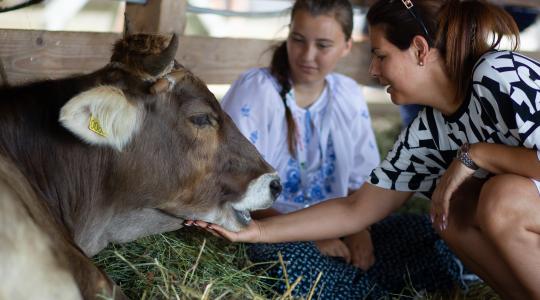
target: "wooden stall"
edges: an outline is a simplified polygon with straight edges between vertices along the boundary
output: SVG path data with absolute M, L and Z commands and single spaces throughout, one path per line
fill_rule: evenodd
M 62 77 L 73 73 L 85 73 L 100 68 L 108 62 L 112 43 L 121 36 L 116 33 L 66 32 L 35 30 L 16 30 L 0 29 L 0 85 L 11 85 L 37 79 Z M 146 5 L 136 4 L 127 4 L 126 13 L 135 31 L 168 33 L 175 32 L 180 35 L 180 45 L 176 58 L 209 84 L 224 84 L 233 82 L 240 73 L 251 67 L 268 65 L 270 54 L 267 50 L 276 42 L 267 40 L 222 38 L 183 35 L 185 27 L 187 0 L 149 0 Z M 356 42 L 351 54 L 341 61 L 337 70 L 354 78 L 360 83 L 368 85 L 376 84 L 367 74 L 370 57 L 369 45 L 365 42 Z M 499 4 L 516 4 L 540 8 L 540 0 L 491 0 Z M 355 5 L 368 6 L 373 0 L 355 0 Z M 540 59 L 540 51 L 524 54 Z

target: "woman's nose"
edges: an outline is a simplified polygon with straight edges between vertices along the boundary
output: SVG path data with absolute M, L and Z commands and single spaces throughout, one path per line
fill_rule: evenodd
M 377 64 L 373 58 L 372 57 L 369 67 L 369 75 L 375 78 L 376 78 L 380 75 L 379 72 Z
M 306 45 L 303 50 L 303 59 L 306 61 L 313 61 L 316 55 L 316 47 L 310 45 Z

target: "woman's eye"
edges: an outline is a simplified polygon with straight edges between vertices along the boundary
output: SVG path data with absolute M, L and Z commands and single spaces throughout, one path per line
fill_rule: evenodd
M 319 47 L 317 48 L 324 49 L 331 47 L 331 45 L 329 44 L 318 44 L 317 46 Z
M 303 42 L 304 40 L 304 38 L 302 36 L 294 34 L 292 34 L 288 36 L 288 39 L 294 42 Z
M 382 61 L 386 56 L 384 55 L 372 53 L 372 57 L 378 59 L 376 60 Z
M 203 115 L 198 115 L 190 117 L 189 120 L 195 125 L 201 127 L 205 126 L 212 125 L 212 118 L 210 115 L 206 114 L 201 114 Z

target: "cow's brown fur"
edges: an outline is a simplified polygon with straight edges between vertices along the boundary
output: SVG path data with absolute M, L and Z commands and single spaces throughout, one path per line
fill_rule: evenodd
M 83 298 L 95 298 L 97 293 L 113 294 L 114 285 L 88 258 L 111 242 L 126 242 L 144 235 L 176 229 L 182 227 L 182 218 L 215 215 L 223 211 L 223 218 L 235 218 L 232 206 L 242 198 L 251 182 L 273 171 L 238 130 L 203 82 L 188 71 L 167 91 L 156 94 L 151 93 L 152 85 L 166 73 L 183 68 L 170 58 L 159 58 L 160 52 L 170 52 L 169 39 L 144 35 L 127 37 L 116 44 L 111 64 L 91 74 L 60 80 L 46 81 L 0 90 L 0 196 L 14 213 L 0 221 L 10 223 L 9 227 L 0 227 L 0 263 L 6 254 L 17 256 L 16 250 L 9 250 L 8 245 L 16 245 L 14 238 L 6 233 L 22 224 L 30 224 L 33 229 L 25 241 L 40 236 L 36 241 L 47 246 L 50 261 L 54 262 L 48 270 L 40 269 L 35 272 L 50 272 L 73 280 Z M 140 123 L 130 142 L 121 147 L 89 145 L 64 127 L 67 123 L 58 123 L 60 111 L 71 98 L 99 86 L 110 86 L 124 95 L 131 105 L 141 111 Z M 0 299 L 12 288 L 20 290 L 21 286 L 3 286 L 0 281 Z M 66 278 L 65 285 L 57 287 L 58 292 L 71 287 Z M 32 258 L 42 264 L 44 257 L 37 256 Z M 117 292 L 115 298 L 123 298 L 122 292 Z M 44 294 L 43 299 L 56 297 Z M 145 60 L 149 55 L 154 57 L 150 60 Z

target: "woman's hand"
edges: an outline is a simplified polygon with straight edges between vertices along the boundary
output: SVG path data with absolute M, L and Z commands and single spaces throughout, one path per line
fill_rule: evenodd
M 344 241 L 348 248 L 351 254 L 351 264 L 364 271 L 366 271 L 375 263 L 374 248 L 372 243 L 370 231 L 366 229 L 358 233 L 345 237 Z
M 344 242 L 339 239 L 326 239 L 324 240 L 320 240 L 314 242 L 317 247 L 322 254 L 327 256 L 336 257 L 341 257 L 348 263 L 350 263 L 351 257 L 350 251 L 347 247 Z
M 469 168 L 459 161 L 456 158 L 450 165 L 439 181 L 432 196 L 430 216 L 433 223 L 434 227 L 442 231 L 446 229 L 448 225 L 448 215 L 451 197 L 458 188 L 466 179 L 470 178 L 475 171 Z
M 256 220 L 252 220 L 248 226 L 239 232 L 235 232 L 229 231 L 218 225 L 199 220 L 188 220 L 183 224 L 186 226 L 194 226 L 202 228 L 216 236 L 221 237 L 233 242 L 244 242 L 255 243 L 259 241 L 262 234 L 261 230 L 260 225 Z

